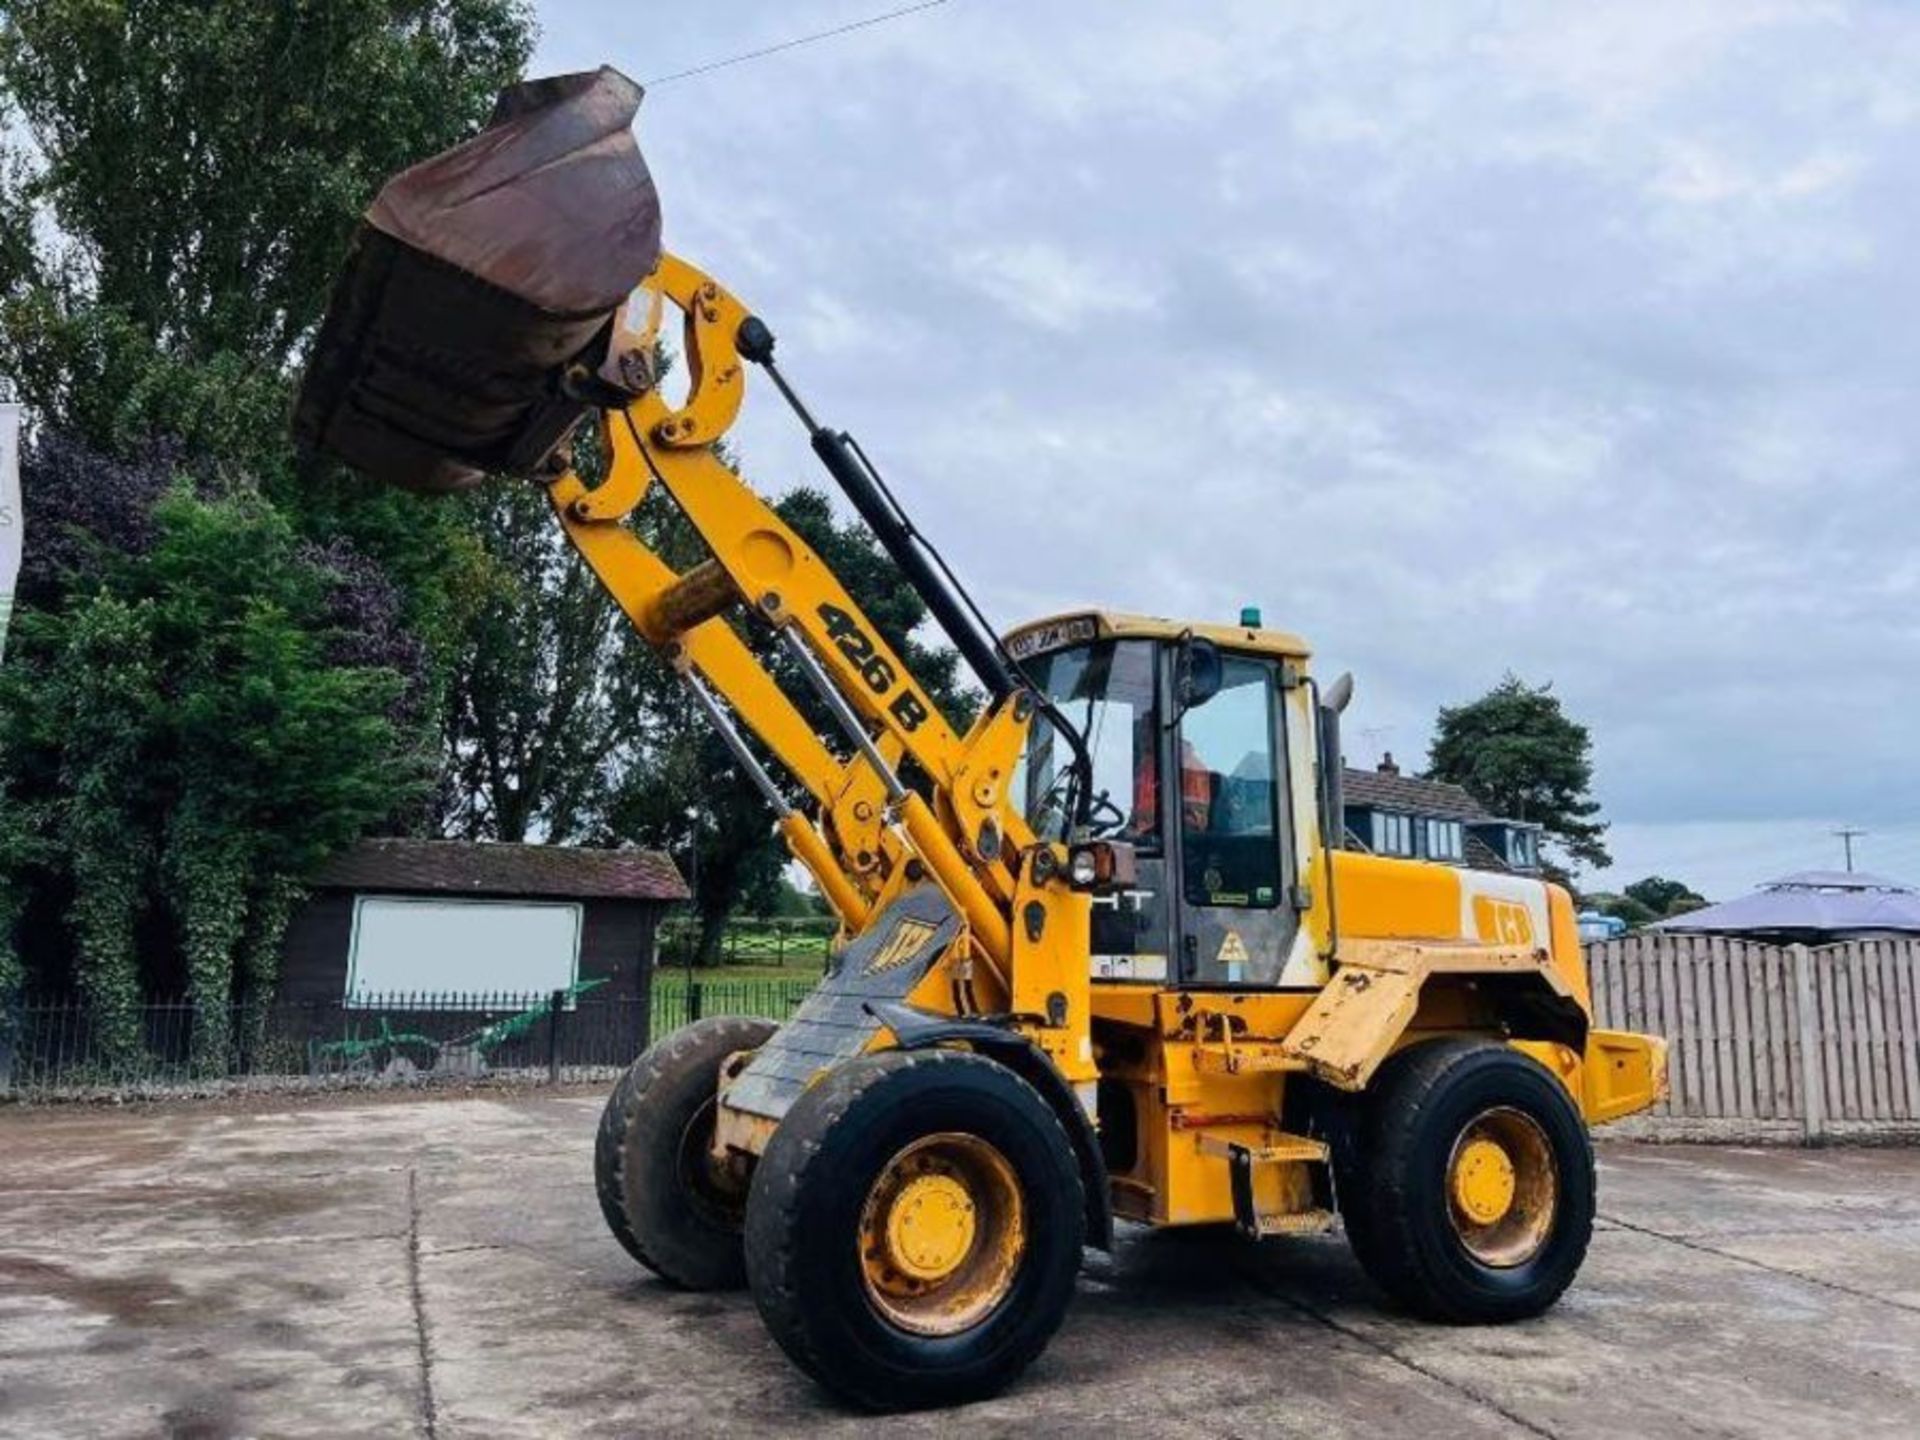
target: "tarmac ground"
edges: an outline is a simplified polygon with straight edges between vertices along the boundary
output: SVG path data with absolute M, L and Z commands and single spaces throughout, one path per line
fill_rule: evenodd
M 1920 1149 L 1745 1149 L 1601 1142 L 1601 1222 L 1582 1278 L 1549 1316 L 1509 1328 L 1463 1329 L 1420 1324 L 1386 1309 L 1337 1236 L 1250 1245 L 1224 1233 L 1126 1231 L 1112 1256 L 1089 1253 L 1076 1306 L 1049 1351 L 1005 1396 L 956 1411 L 877 1420 L 847 1413 L 787 1364 L 744 1294 L 679 1294 L 635 1266 L 605 1230 L 592 1194 L 590 1149 L 601 1097 L 590 1092 L 274 1097 L 252 1103 L 0 1110 L 0 1436 L 545 1435 L 947 1434 L 1349 1436 L 1378 1440 L 1464 1436 L 1913 1436 L 1920 1433 Z

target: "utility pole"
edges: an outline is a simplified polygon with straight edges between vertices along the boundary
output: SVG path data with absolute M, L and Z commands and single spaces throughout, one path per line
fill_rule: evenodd
M 1845 869 L 1848 874 L 1854 871 L 1853 857 L 1853 839 L 1863 837 L 1868 833 L 1862 829 L 1850 827 L 1842 827 L 1831 833 L 1842 839 L 1845 853 Z

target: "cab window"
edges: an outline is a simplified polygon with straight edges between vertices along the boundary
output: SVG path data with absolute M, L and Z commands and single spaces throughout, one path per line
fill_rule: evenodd
M 1027 672 L 1083 735 L 1092 760 L 1093 780 L 1089 819 L 1091 834 L 1126 838 L 1145 850 L 1158 850 L 1159 827 L 1154 752 L 1159 727 L 1155 699 L 1153 643 L 1126 639 L 1063 650 L 1027 662 Z M 1070 759 L 1068 747 L 1043 715 L 1034 720 L 1024 767 L 1027 818 L 1038 834 L 1049 839 L 1065 838 L 1064 778 Z
M 1267 908 L 1277 905 L 1282 884 L 1277 825 L 1275 678 L 1271 662 L 1227 656 L 1220 692 L 1183 715 L 1180 735 L 1182 864 L 1187 901 L 1196 905 Z

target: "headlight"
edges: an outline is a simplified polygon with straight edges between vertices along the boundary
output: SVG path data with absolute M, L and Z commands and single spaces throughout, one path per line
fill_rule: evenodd
M 1091 847 L 1076 849 L 1071 856 L 1068 869 L 1069 882 L 1077 888 L 1086 889 L 1092 888 L 1100 878 L 1099 857 Z
M 1137 866 L 1134 847 L 1129 843 L 1101 839 L 1075 846 L 1070 853 L 1066 872 L 1069 884 L 1075 889 L 1106 892 L 1128 889 L 1136 883 Z

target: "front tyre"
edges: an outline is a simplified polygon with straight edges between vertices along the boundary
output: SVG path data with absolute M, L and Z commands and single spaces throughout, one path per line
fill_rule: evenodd
M 1489 1042 L 1448 1040 L 1425 1044 L 1394 1058 L 1372 1099 L 1366 1131 L 1365 1192 L 1353 1200 L 1362 1213 L 1354 1232 L 1356 1254 L 1374 1280 L 1406 1308 L 1426 1318 L 1455 1323 L 1497 1323 L 1535 1316 L 1550 1307 L 1571 1283 L 1589 1247 L 1595 1212 L 1594 1159 L 1585 1123 L 1563 1085 L 1537 1061 L 1507 1046 Z
M 866 1409 L 887 1410 L 956 1404 L 994 1394 L 1023 1372 L 1056 1331 L 1072 1298 L 1086 1229 L 1082 1181 L 1071 1141 L 1056 1115 L 1028 1082 L 995 1061 L 964 1052 L 933 1050 L 866 1055 L 836 1068 L 793 1103 L 756 1167 L 746 1210 L 746 1264 L 751 1290 L 768 1329 L 796 1364 L 837 1395 Z
M 777 1027 L 770 1020 L 718 1015 L 680 1028 L 643 1052 L 619 1082 L 606 1105 L 596 1138 L 595 1181 L 600 1208 L 614 1236 L 635 1259 L 672 1283 L 691 1290 L 737 1289 L 745 1280 L 741 1232 L 746 1193 L 745 1175 L 715 1164 L 709 1152 L 714 1133 L 720 1067 L 732 1053 L 759 1049 Z

